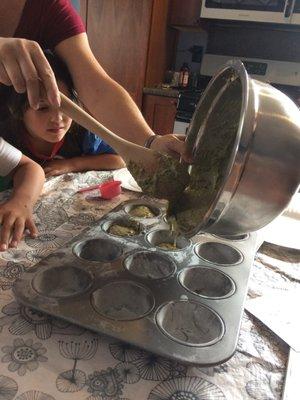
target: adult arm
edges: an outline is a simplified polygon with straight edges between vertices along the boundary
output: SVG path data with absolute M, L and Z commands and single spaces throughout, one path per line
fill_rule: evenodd
M 55 46 L 55 50 L 67 64 L 69 68 L 80 98 L 94 116 L 111 130 L 122 137 L 137 144 L 143 145 L 150 136 L 154 134 L 144 119 L 138 108 L 125 89 L 107 75 L 95 58 L 91 50 L 85 33 L 80 33 L 64 40 Z M 19 93 L 27 90 L 30 103 L 34 108 L 38 107 L 40 91 L 39 83 L 42 82 L 46 90 L 50 104 L 57 106 L 60 102 L 57 86 L 53 73 L 38 43 L 24 39 L 8 38 L 0 38 L 0 82 L 8 85 L 12 84 Z M 174 135 L 156 136 L 152 143 L 151 148 L 172 153 L 182 154 L 184 149 L 184 143 Z
M 56 46 L 55 50 L 60 57 L 64 60 L 70 71 L 77 91 L 80 99 L 96 119 L 120 136 L 132 142 L 143 145 L 150 136 L 155 135 L 144 119 L 140 111 L 125 89 L 112 79 L 109 76 L 100 65 L 94 56 L 90 48 L 87 37 L 85 33 L 71 37 L 61 42 Z M 161 151 L 165 151 L 178 153 L 182 153 L 184 148 L 184 143 L 173 135 L 165 135 L 167 136 L 158 137 L 153 141 L 151 147 Z

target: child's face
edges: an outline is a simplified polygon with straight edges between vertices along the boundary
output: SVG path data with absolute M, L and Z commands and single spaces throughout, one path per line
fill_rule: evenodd
M 46 98 L 40 100 L 39 108 L 36 110 L 29 108 L 24 112 L 23 121 L 28 132 L 31 136 L 50 143 L 55 143 L 63 139 L 70 127 L 72 122 L 71 118 L 64 114 L 58 109 L 51 106 Z M 58 84 L 59 90 L 68 96 L 70 95 L 64 83 L 59 81 Z

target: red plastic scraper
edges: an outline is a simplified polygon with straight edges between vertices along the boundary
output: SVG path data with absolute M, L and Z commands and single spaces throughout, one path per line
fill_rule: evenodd
M 78 193 L 88 192 L 93 192 L 95 193 L 90 193 L 91 196 L 99 196 L 104 199 L 111 199 L 117 196 L 121 193 L 121 181 L 110 180 L 102 184 L 92 186 L 78 190 Z

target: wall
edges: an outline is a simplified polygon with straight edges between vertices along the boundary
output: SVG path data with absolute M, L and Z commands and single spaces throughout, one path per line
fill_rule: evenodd
M 79 11 L 79 7 L 80 9 L 79 4 L 79 0 L 72 0 L 72 3 L 75 8 Z
M 201 62 L 193 62 L 192 59 L 193 54 L 188 50 L 195 46 L 199 46 L 203 47 L 203 55 L 206 49 L 207 35 L 205 31 L 198 32 L 180 31 L 179 34 L 178 42 L 175 60 L 174 70 L 179 71 L 183 63 L 184 62 L 188 62 L 191 72 L 199 72 L 200 68 Z

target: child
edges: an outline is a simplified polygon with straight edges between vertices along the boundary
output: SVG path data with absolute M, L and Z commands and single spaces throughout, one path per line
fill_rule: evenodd
M 28 229 L 32 237 L 36 237 L 37 229 L 33 220 L 33 207 L 43 187 L 45 175 L 41 167 L 24 155 L 18 150 L 9 144 L 0 136 L 0 185 L 3 179 L 1 178 L 10 174 L 13 176 L 14 185 L 12 195 L 10 199 L 4 203 L 0 205 L 0 222 L 2 226 L 0 236 L 0 251 L 4 251 L 11 247 L 17 247 L 23 235 L 25 227 Z
M 10 94 L 8 98 L 8 106 L 10 113 L 5 131 L 5 139 L 18 148 L 25 154 L 40 164 L 44 169 L 46 177 L 72 172 L 77 172 L 91 170 L 108 170 L 122 168 L 125 164 L 120 156 L 100 138 L 92 133 L 72 123 L 72 120 L 58 109 L 51 106 L 45 96 L 41 99 L 37 111 L 30 107 L 25 94 L 19 94 L 10 89 Z M 76 98 L 71 77 L 64 63 L 50 52 L 44 52 L 55 74 L 60 91 L 74 100 Z

